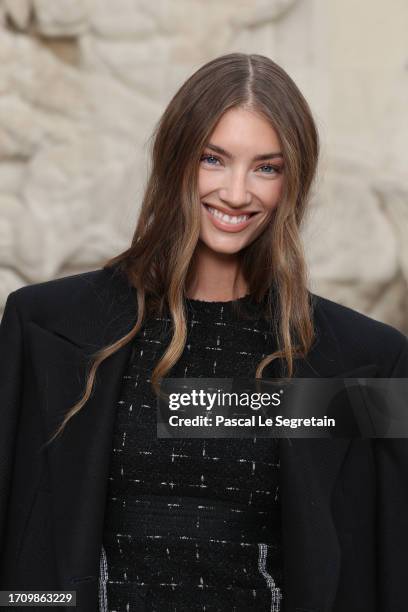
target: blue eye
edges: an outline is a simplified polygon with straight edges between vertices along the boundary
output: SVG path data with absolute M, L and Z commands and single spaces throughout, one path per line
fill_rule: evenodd
M 209 159 L 213 159 L 217 161 L 220 161 L 215 156 L 211 155 L 203 155 L 200 159 L 200 161 L 208 160 Z M 215 164 L 211 164 L 209 165 L 213 165 Z
M 266 172 L 266 174 L 269 174 L 280 173 L 281 169 L 280 167 L 275 166 L 268 164 L 260 167 L 263 168 L 267 168 L 275 171 L 273 172 Z

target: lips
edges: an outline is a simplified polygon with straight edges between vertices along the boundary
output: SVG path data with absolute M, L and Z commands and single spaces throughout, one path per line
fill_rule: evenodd
M 206 207 L 218 212 L 222 214 L 228 215 L 230 217 L 251 216 L 256 214 L 260 211 L 244 211 L 238 212 L 228 211 L 220 207 L 215 205 L 211 205 L 205 202 L 202 202 Z
M 246 228 L 251 222 L 253 218 L 257 214 L 256 212 L 234 215 L 229 215 L 225 214 L 218 209 L 209 205 L 203 201 L 202 203 L 215 228 L 228 232 L 239 232 Z

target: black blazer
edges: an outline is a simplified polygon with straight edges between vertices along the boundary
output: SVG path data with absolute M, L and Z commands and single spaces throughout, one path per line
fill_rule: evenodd
M 81 612 L 98 611 L 99 560 L 102 542 L 104 513 L 115 410 L 122 374 L 130 354 L 130 344 L 103 362 L 98 371 L 96 389 L 85 407 L 70 420 L 63 434 L 44 450 L 40 448 L 55 430 L 65 412 L 82 395 L 87 356 L 126 333 L 135 322 L 137 306 L 135 292 L 120 273 L 102 269 L 21 288 L 9 295 L 0 329 L 0 589 L 77 590 L 77 609 Z M 405 612 L 408 608 L 408 440 L 399 439 L 319 439 L 280 440 L 285 612 Z M 310 377 L 359 376 L 408 377 L 408 341 L 399 331 L 323 298 L 314 295 L 317 339 L 307 359 L 297 361 L 297 376 Z

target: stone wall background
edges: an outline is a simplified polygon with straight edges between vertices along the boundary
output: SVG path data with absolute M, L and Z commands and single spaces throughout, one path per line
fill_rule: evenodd
M 288 71 L 308 99 L 317 121 L 323 145 L 319 173 L 304 236 L 312 290 L 408 332 L 408 200 L 407 163 L 408 117 L 408 3 L 404 0 L 393 0 L 387 4 L 379 0 L 261 0 L 164 0 L 153 2 L 143 0 L 0 0 L 0 310 L 10 292 L 21 286 L 96 268 L 128 245 L 136 220 L 148 168 L 149 134 L 173 93 L 194 70 L 215 56 L 236 50 L 268 55 Z

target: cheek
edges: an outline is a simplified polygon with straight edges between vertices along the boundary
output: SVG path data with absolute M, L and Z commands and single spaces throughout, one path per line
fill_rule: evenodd
M 283 184 L 281 180 L 275 180 L 269 189 L 265 190 L 265 192 L 262 197 L 262 201 L 264 205 L 264 207 L 267 211 L 271 212 L 275 209 L 279 202 L 281 198 L 283 191 Z
M 215 189 L 216 189 L 216 185 L 213 177 L 210 176 L 210 173 L 201 171 L 199 171 L 198 176 L 198 189 L 200 197 L 201 197 Z

